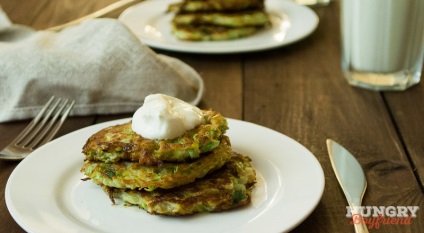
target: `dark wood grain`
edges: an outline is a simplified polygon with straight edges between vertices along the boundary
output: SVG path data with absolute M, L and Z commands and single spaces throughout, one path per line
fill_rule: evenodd
M 424 116 L 424 87 L 421 82 L 420 84 L 412 88 L 406 92 L 391 92 L 383 93 L 389 107 L 393 119 L 396 123 L 398 131 L 402 138 L 402 144 L 410 158 L 411 165 L 416 175 L 417 181 L 420 183 L 422 190 L 424 185 L 424 131 L 422 125 L 422 116 Z
M 20 0 L 12 1 L 6 1 L 2 0 L 0 3 L 3 9 L 8 15 L 8 16 L 13 23 L 20 24 L 32 27 L 38 30 L 43 29 L 65 23 L 76 19 L 91 13 L 104 7 L 112 3 L 116 2 L 116 0 L 89 1 L 75 0 L 67 0 L 47 1 L 49 0 L 31 1 Z
M 265 126 L 285 134 L 299 142 L 312 152 L 320 163 L 324 171 L 326 184 L 322 199 L 317 207 L 307 219 L 292 231 L 295 232 L 353 232 L 353 227 L 345 216 L 347 202 L 332 170 L 326 149 L 325 140 L 330 137 L 348 148 L 358 159 L 364 169 L 368 182 L 368 188 L 364 198 L 364 205 L 379 206 L 419 206 L 418 217 L 412 220 L 412 225 L 385 225 L 369 232 L 393 233 L 402 232 L 424 232 L 424 197 L 423 193 L 424 161 L 423 157 L 424 151 L 424 122 L 421 118 L 424 114 L 424 86 L 420 84 L 404 92 L 375 92 L 352 87 L 347 84 L 342 75 L 340 64 L 340 55 L 339 2 L 335 1 L 326 7 L 313 8 L 321 20 L 315 32 L 306 38 L 288 46 L 266 51 L 242 54 L 222 55 L 188 54 L 154 49 L 158 53 L 178 58 L 190 65 L 203 77 L 205 85 L 205 93 L 199 107 L 216 109 L 227 117 L 245 120 Z M 31 1 L 21 0 L 0 0 L 0 5 L 13 22 L 41 29 L 67 22 L 90 13 L 114 2 L 116 0 L 60 0 L 56 1 L 38 0 Z M 14 221 L 7 210 L 4 198 L 4 191 L 7 179 L 19 162 L 0 161 L 0 232 L 24 232 Z M 102 115 L 70 118 L 59 132 L 58 137 L 90 125 L 116 119 L 131 117 L 131 113 L 113 115 Z M 0 147 L 6 146 L 26 125 L 28 121 L 0 123 Z M 115 12 L 108 17 L 116 17 L 119 13 Z
M 167 53 L 167 54 L 179 57 L 183 61 L 193 67 L 203 78 L 205 87 L 204 97 L 199 107 L 206 109 L 212 109 L 219 110 L 224 116 L 237 119 L 242 119 L 243 107 L 243 98 L 242 94 L 243 88 L 243 67 L 241 55 L 185 55 L 180 55 L 173 53 Z
M 12 23 L 25 25 L 28 26 L 33 26 L 33 22 L 38 15 L 42 12 L 44 13 L 45 4 L 46 6 L 49 2 L 48 0 L 32 1 L 19 0 L 13 1 L 7 1 L 1 0 L 0 4 L 2 8 L 7 14 Z
M 326 175 L 326 191 L 320 204 L 323 208 L 318 207 L 308 220 L 317 224 L 303 224 L 294 232 L 323 232 L 328 231 L 328 222 L 338 226 L 338 232 L 348 232 L 352 230 L 345 216 L 347 204 L 332 170 L 325 145 L 325 139 L 332 138 L 349 148 L 363 166 L 369 183 L 368 190 L 365 196 L 364 205 L 388 206 L 393 205 L 416 205 L 423 206 L 424 202 L 422 191 L 418 185 L 398 134 L 381 93 L 359 89 L 349 86 L 343 78 L 339 61 L 340 48 L 338 38 L 328 36 L 329 31 L 339 35 L 338 18 L 321 17 L 320 26 L 312 36 L 290 47 L 260 53 L 246 60 L 245 66 L 244 115 L 246 120 L 275 129 L 295 139 L 307 147 L 320 161 Z M 401 225 L 380 228 L 380 232 L 416 232 L 423 228 L 424 215 L 420 215 L 409 228 Z M 411 143 L 412 148 L 421 149 L 418 140 L 413 137 Z M 417 119 L 416 124 L 422 125 L 422 120 Z M 409 126 L 401 125 L 407 130 L 411 130 Z M 418 135 L 408 131 L 410 136 Z M 335 7 L 329 9 L 336 11 Z

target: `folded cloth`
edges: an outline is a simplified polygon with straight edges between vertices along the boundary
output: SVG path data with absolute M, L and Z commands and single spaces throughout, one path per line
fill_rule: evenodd
M 113 19 L 99 19 L 89 20 L 80 25 L 65 29 L 59 32 L 41 31 L 35 31 L 27 27 L 12 24 L 0 7 L 0 122 L 31 118 L 35 116 L 52 95 L 63 98 L 75 99 L 76 103 L 71 115 L 106 114 L 132 112 L 141 106 L 145 96 L 155 93 L 161 93 L 176 97 L 195 105 L 200 101 L 203 91 L 203 81 L 197 72 L 189 66 L 178 59 L 156 53 L 145 45 L 124 25 L 120 21 Z

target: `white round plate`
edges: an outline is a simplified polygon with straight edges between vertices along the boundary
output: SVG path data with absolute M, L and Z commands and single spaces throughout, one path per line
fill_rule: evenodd
M 314 31 L 318 24 L 318 18 L 314 11 L 307 7 L 298 5 L 290 1 L 284 0 L 265 0 L 266 11 L 270 14 L 271 24 L 269 27 L 263 29 L 254 35 L 234 40 L 204 42 L 182 41 L 173 36 L 171 30 L 171 21 L 173 17 L 173 13 L 166 13 L 168 5 L 179 0 L 151 0 L 140 3 L 129 8 L 122 13 L 119 18 L 126 25 L 147 45 L 156 48 L 174 51 L 193 53 L 227 53 L 250 52 L 274 48 L 289 44 L 299 40 L 307 36 Z
M 286 136 L 270 129 L 250 123 L 228 119 L 230 129 L 227 133 L 231 141 L 234 150 L 251 157 L 253 166 L 257 172 L 257 181 L 252 194 L 252 203 L 246 207 L 219 213 L 206 213 L 185 217 L 171 217 L 151 215 L 139 208 L 112 204 L 101 188 L 90 181 L 80 181 L 84 176 L 80 172 L 84 157 L 81 153 L 81 148 L 92 134 L 107 126 L 129 121 L 131 119 L 121 119 L 88 127 L 58 138 L 35 151 L 18 165 L 11 175 L 6 186 L 5 196 L 8 209 L 14 219 L 24 230 L 35 233 L 98 232 L 136 232 L 151 233 L 184 232 L 188 233 L 245 232 L 277 232 L 289 231 L 299 224 L 313 211 L 320 200 L 324 189 L 324 177 L 322 169 L 316 158 L 303 146 Z

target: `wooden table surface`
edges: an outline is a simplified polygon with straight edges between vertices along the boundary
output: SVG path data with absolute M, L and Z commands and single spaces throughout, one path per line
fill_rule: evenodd
M 278 131 L 301 143 L 314 154 L 322 166 L 325 176 L 325 188 L 322 199 L 315 210 L 306 220 L 293 230 L 293 232 L 354 232 L 353 227 L 346 215 L 346 201 L 334 175 L 328 156 L 325 142 L 327 138 L 331 138 L 346 146 L 357 158 L 364 169 L 368 183 L 368 188 L 364 198 L 363 206 L 419 206 L 420 209 L 409 225 L 383 225 L 378 229 L 372 229 L 371 232 L 424 232 L 424 198 L 423 194 L 424 170 L 424 83 L 415 86 L 404 92 L 375 92 L 349 86 L 342 76 L 340 58 L 339 2 L 336 1 L 325 7 L 313 8 L 320 20 L 318 28 L 308 37 L 291 45 L 271 50 L 244 54 L 214 55 L 188 54 L 156 50 L 154 51 L 176 57 L 189 64 L 201 74 L 205 81 L 206 91 L 200 107 L 216 109 L 227 117 L 249 121 Z M 0 5 L 14 23 L 27 25 L 37 29 L 41 29 L 67 22 L 99 9 L 116 0 L 99 0 L 95 1 L 79 0 L 0 0 Z M 0 161 L 0 232 L 23 232 L 9 214 L 4 200 L 5 186 L 9 176 L 19 162 Z M 101 115 L 70 118 L 59 132 L 60 136 L 81 128 L 105 121 L 131 116 L 131 113 L 116 115 Z M 0 124 L 0 147 L 6 146 L 24 127 L 30 121 L 17 121 Z M 115 18 L 120 11 L 107 15 Z

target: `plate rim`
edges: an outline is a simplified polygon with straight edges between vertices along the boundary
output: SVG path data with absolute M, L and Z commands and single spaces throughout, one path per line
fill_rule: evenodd
M 249 122 L 235 119 L 227 118 L 231 127 L 231 121 L 234 124 L 248 124 L 254 127 L 258 127 L 269 132 L 278 134 L 280 136 L 289 141 L 307 152 L 308 156 L 318 169 L 319 174 L 314 178 L 319 180 L 320 184 L 319 190 L 316 190 L 315 200 L 313 204 L 309 206 L 308 211 L 304 212 L 303 217 L 297 221 L 292 223 L 288 228 L 282 229 L 285 231 L 289 231 L 293 229 L 303 222 L 314 211 L 321 200 L 324 192 L 325 184 L 325 179 L 323 170 L 321 165 L 316 157 L 304 146 L 295 140 L 275 130 L 268 128 L 264 126 Z M 5 194 L 6 204 L 10 214 L 17 223 L 26 231 L 31 232 L 32 228 L 26 224 L 19 214 L 14 208 L 11 198 L 10 189 L 11 189 L 13 177 L 16 176 L 16 173 L 20 172 L 21 167 L 25 166 L 25 160 L 20 162 L 14 170 L 8 179 L 5 190 Z M 109 125 L 118 124 L 129 120 L 132 118 L 126 118 L 104 122 L 79 129 L 68 134 L 64 135 L 49 143 L 40 148 L 46 147 L 52 143 L 59 139 L 61 139 L 55 143 L 60 143 L 61 141 L 66 139 L 66 137 L 70 137 L 75 134 L 79 134 L 86 130 L 90 130 L 90 128 L 93 132 L 95 128 L 103 128 Z M 33 158 L 37 156 L 31 157 Z M 35 150 L 38 151 L 39 149 Z M 13 209 L 14 211 L 10 210 Z
M 169 51 L 199 54 L 232 54 L 262 51 L 290 45 L 307 37 L 315 31 L 320 21 L 318 15 L 313 10 L 306 6 L 299 5 L 293 2 L 286 0 L 265 0 L 265 4 L 280 4 L 280 5 L 288 8 L 302 11 L 314 20 L 310 22 L 308 30 L 307 30 L 291 40 L 284 39 L 283 41 L 261 45 L 260 41 L 255 41 L 254 46 L 237 46 L 236 41 L 238 40 L 219 41 L 217 42 L 222 44 L 232 43 L 236 44 L 235 47 L 231 48 L 224 46 L 210 46 L 210 48 L 203 46 L 202 47 L 196 46 L 196 43 L 203 43 L 201 42 L 191 42 L 187 41 L 177 42 L 179 44 L 169 44 L 138 35 L 137 31 L 134 33 L 141 41 L 152 48 L 161 49 Z M 152 1 L 147 1 L 136 4 L 128 8 L 121 13 L 118 18 L 122 23 L 128 26 L 129 30 L 132 30 L 130 26 L 126 22 L 125 18 L 138 8 L 144 5 L 148 6 L 148 4 L 154 4 L 160 1 L 175 2 L 175 0 L 150 0 Z M 255 38 L 258 35 L 252 35 L 241 39 Z M 270 12 L 274 10 L 272 8 L 266 10 Z M 208 43 L 216 43 L 216 42 L 205 42 Z M 280 13 L 284 14 L 287 12 L 282 12 Z M 183 44 L 190 43 L 187 45 Z

